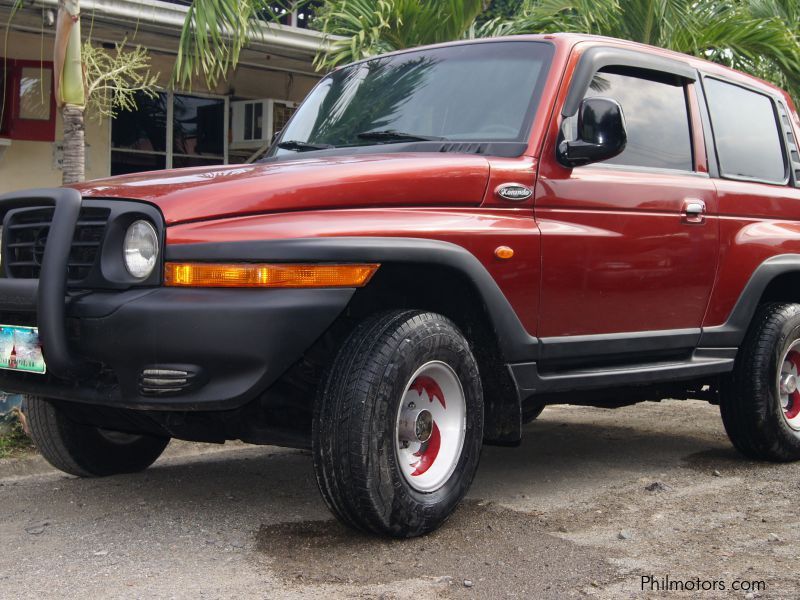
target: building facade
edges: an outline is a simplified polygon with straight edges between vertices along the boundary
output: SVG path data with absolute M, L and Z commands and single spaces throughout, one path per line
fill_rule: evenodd
M 156 98 L 139 97 L 137 111 L 120 113 L 114 119 L 100 118 L 89 111 L 86 116 L 87 179 L 148 170 L 245 162 L 266 145 L 321 76 L 312 67 L 313 58 L 324 42 L 322 34 L 307 28 L 311 9 L 294 10 L 275 7 L 284 13 L 280 24 L 266 25 L 259 40 L 243 51 L 238 67 L 214 89 L 208 90 L 203 80 L 193 81 L 190 89 L 173 89 L 170 84 L 181 30 L 189 1 L 169 2 L 158 0 L 81 0 L 83 37 L 110 48 L 125 38 L 130 46 L 141 45 L 149 51 L 153 73 L 159 74 L 159 90 Z M 3 102 L 0 117 L 0 193 L 33 187 L 61 185 L 60 157 L 61 123 L 53 95 L 52 57 L 57 0 L 33 0 L 12 13 L 13 0 L 0 0 L 0 21 L 9 27 L 1 30 L 4 44 L 0 48 L 0 88 Z

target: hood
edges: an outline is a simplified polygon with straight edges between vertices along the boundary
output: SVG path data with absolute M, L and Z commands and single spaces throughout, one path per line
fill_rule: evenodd
M 74 186 L 87 198 L 114 198 L 146 201 L 160 207 L 168 225 L 189 221 L 205 220 L 247 214 L 307 210 L 376 207 L 480 205 L 489 176 L 489 164 L 485 158 L 472 155 L 417 153 L 340 157 L 301 158 L 265 163 L 160 171 L 108 178 Z

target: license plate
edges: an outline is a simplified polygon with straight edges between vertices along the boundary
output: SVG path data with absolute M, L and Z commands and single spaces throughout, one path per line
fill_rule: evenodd
M 0 369 L 20 371 L 42 374 L 46 373 L 46 368 L 39 339 L 38 328 L 20 326 L 0 325 Z

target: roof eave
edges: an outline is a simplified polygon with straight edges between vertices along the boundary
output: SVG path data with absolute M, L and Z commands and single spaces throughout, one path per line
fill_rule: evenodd
M 129 25 L 133 22 L 141 29 L 151 29 L 179 36 L 188 11 L 187 6 L 156 0 L 81 0 L 81 10 L 83 15 L 99 21 Z M 326 46 L 326 36 L 318 31 L 286 26 L 275 23 L 266 24 L 260 28 L 259 36 L 251 42 L 250 46 L 279 47 L 313 55 Z M 35 0 L 33 4 L 38 7 L 58 9 L 59 0 Z

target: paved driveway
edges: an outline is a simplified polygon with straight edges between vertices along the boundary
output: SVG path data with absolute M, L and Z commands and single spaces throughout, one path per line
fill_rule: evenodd
M 714 590 L 653 595 L 659 597 L 800 598 L 800 465 L 763 465 L 740 460 L 725 438 L 716 408 L 703 403 L 667 401 L 614 410 L 551 407 L 527 429 L 521 448 L 486 448 L 469 500 L 438 533 L 409 541 L 378 540 L 351 533 L 333 521 L 318 495 L 308 453 L 242 445 L 213 446 L 177 443 L 145 474 L 82 481 L 51 471 L 39 458 L 0 461 L 0 598 L 230 598 L 487 598 L 642 597 L 642 577 L 646 585 L 700 585 Z

